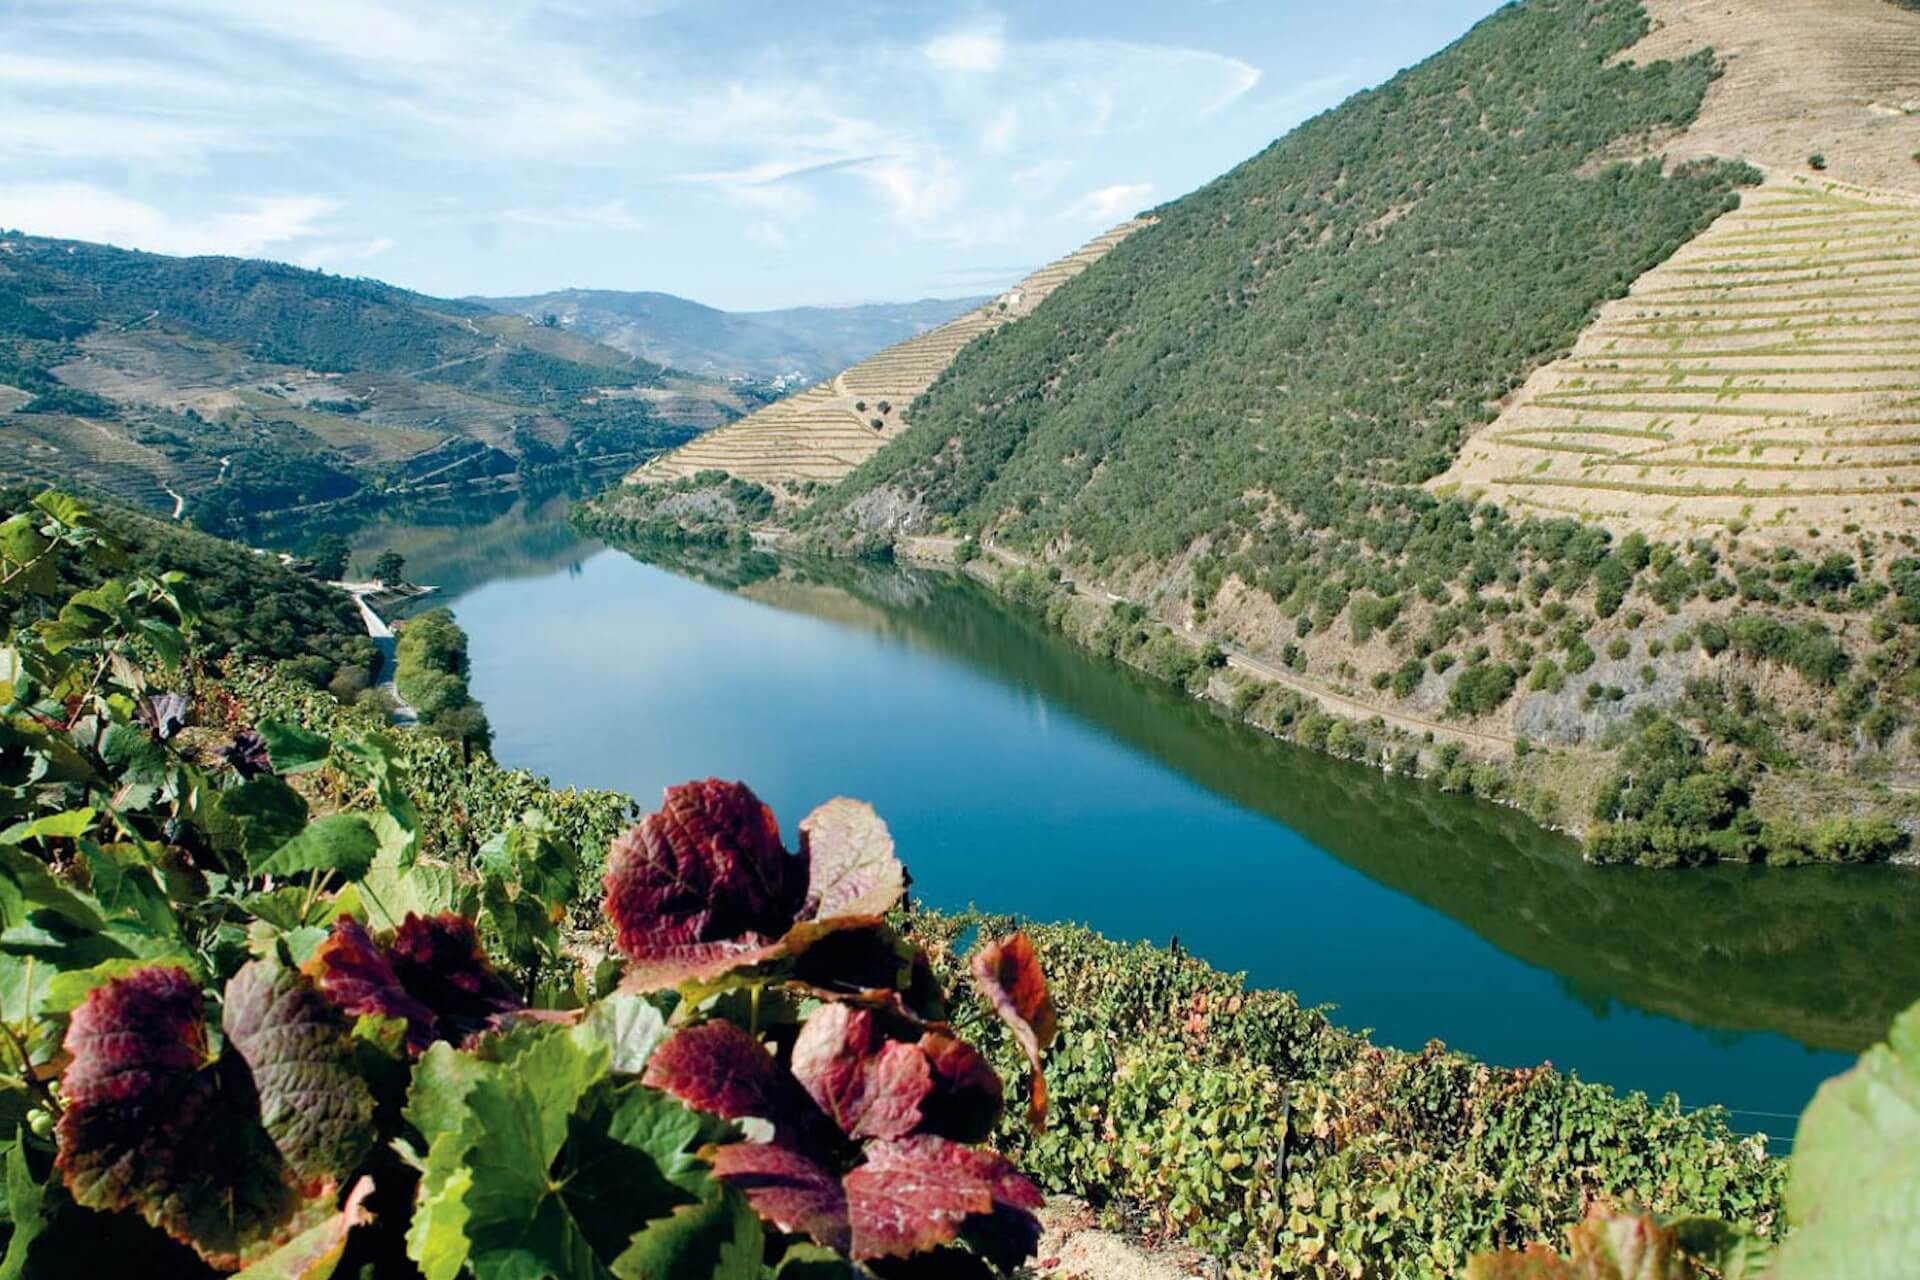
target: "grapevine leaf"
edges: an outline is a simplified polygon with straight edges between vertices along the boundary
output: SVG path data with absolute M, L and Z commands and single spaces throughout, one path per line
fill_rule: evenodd
M 984 947 L 973 959 L 972 970 L 978 989 L 985 995 L 1024 1051 L 1031 1068 L 1029 1122 L 1037 1131 L 1045 1127 L 1047 1100 L 1041 1057 L 1057 1033 L 1057 1013 L 1030 939 L 1023 931 Z
M 652 1053 L 667 1036 L 665 1019 L 658 1009 L 639 996 L 616 994 L 595 1004 L 586 1019 L 586 1026 L 606 1043 L 611 1053 L 611 1070 L 618 1074 L 639 1075 Z
M 526 1009 L 525 1003 L 495 971 L 484 954 L 472 921 L 458 914 L 444 913 L 427 917 L 409 915 L 395 932 L 389 950 L 392 967 L 404 988 L 434 1012 L 436 1034 L 457 1042 L 476 1032 L 496 1026 L 504 1016 Z
M 4 1174 L 5 1196 L 12 1232 L 7 1242 L 4 1257 L 0 1257 L 0 1280 L 20 1280 L 27 1275 L 32 1246 L 49 1224 L 43 1209 L 47 1188 L 35 1180 L 27 1162 L 23 1135 L 16 1129 L 15 1141 L 6 1151 Z
M 423 918 L 409 914 L 385 947 L 378 945 L 362 925 L 344 915 L 304 966 L 328 998 L 347 1014 L 398 1018 L 406 1021 L 408 1049 L 418 1054 L 437 1038 L 460 1043 L 477 1033 L 498 1026 L 506 1016 L 524 1010 L 525 1005 L 492 968 L 481 949 L 471 921 L 450 913 Z
M 58 1167 L 75 1202 L 102 1211 L 132 1210 L 200 1253 L 211 1265 L 230 1270 L 258 1257 L 332 1213 L 332 1194 L 304 1198 L 288 1183 L 286 1165 L 260 1120 L 258 1098 L 247 1066 L 236 1054 L 211 1062 L 201 992 L 184 970 L 157 966 L 136 971 L 93 990 L 71 1019 L 64 1044 L 70 1059 L 61 1080 L 66 1108 L 60 1120 Z
M 805 1235 L 824 1246 L 844 1253 L 850 1246 L 851 1233 L 846 1192 L 833 1172 L 802 1153 L 774 1144 L 732 1143 L 711 1151 L 714 1176 L 743 1193 L 759 1217 L 784 1233 Z
M 1563 1260 L 1548 1247 L 1534 1242 L 1523 1251 L 1506 1251 L 1473 1259 L 1467 1269 L 1467 1280 L 1694 1280 L 1696 1272 L 1679 1246 L 1675 1231 L 1648 1214 L 1618 1213 L 1596 1203 L 1581 1222 L 1568 1229 L 1568 1256 Z
M 824 919 L 842 915 L 878 916 L 892 909 L 904 894 L 907 881 L 905 870 L 894 853 L 894 844 L 885 824 L 867 803 L 840 797 L 818 807 L 800 825 L 801 852 L 808 862 L 810 914 Z
M 709 1198 L 679 1207 L 635 1234 L 610 1268 L 617 1280 L 674 1280 L 680 1276 L 699 1277 L 703 1280 L 759 1280 L 765 1235 L 755 1214 L 738 1195 L 717 1193 Z
M 105 922 L 94 904 L 50 875 L 44 862 L 8 844 L 0 844 L 0 923 L 13 928 L 27 923 L 29 916 L 40 911 L 51 912 L 84 933 L 104 929 Z
M 933 1089 L 929 1063 L 917 1047 L 897 1041 L 880 1041 L 871 1012 L 841 1004 L 820 1005 L 804 1024 L 793 1046 L 792 1072 L 812 1098 L 845 1133 L 854 1138 L 900 1138 L 914 1131 L 922 1119 L 921 1105 Z
M 899 1141 L 878 1142 L 868 1145 L 866 1162 L 848 1173 L 844 1181 L 852 1232 L 852 1255 L 859 1260 L 907 1256 L 954 1241 L 970 1220 L 986 1221 L 1000 1215 L 1016 1220 L 1029 1217 L 1044 1201 L 1039 1192 L 1002 1155 L 931 1136 L 918 1136 Z
M 262 1123 L 303 1193 L 314 1196 L 343 1183 L 373 1145 L 375 1100 L 366 1083 L 352 1070 L 353 1042 L 349 1023 L 304 973 L 275 959 L 250 961 L 226 986 L 222 1022 L 229 1044 L 248 1065 L 260 1103 Z
M 918 1043 L 932 1073 L 932 1091 L 920 1106 L 923 1116 L 922 1131 L 964 1142 L 982 1142 L 992 1133 L 1004 1107 L 1003 1082 L 986 1058 L 969 1044 L 943 1033 L 928 1033 Z
M 333 746 L 327 737 L 290 722 L 267 720 L 259 723 L 254 731 L 263 742 L 274 770 L 282 774 L 296 774 L 313 770 L 327 763 Z
M 301 833 L 308 821 L 308 806 L 305 800 L 279 777 L 265 774 L 219 794 L 215 823 L 233 833 L 232 839 L 223 846 L 237 849 L 245 855 L 250 866 L 263 861 L 277 849 Z
M 490 1067 L 469 1054 L 458 1053 L 442 1042 L 428 1048 L 415 1065 L 404 1114 L 408 1122 L 428 1140 L 428 1151 L 416 1194 L 416 1207 L 406 1235 L 408 1257 L 416 1263 L 427 1280 L 455 1280 L 464 1268 L 470 1251 L 466 1231 L 469 1214 L 464 1201 L 473 1179 L 464 1158 L 482 1133 L 466 1099 Z
M 364 1205 L 373 1192 L 372 1179 L 363 1177 L 353 1187 L 340 1211 L 238 1273 L 236 1280 L 330 1280 L 342 1258 L 351 1230 L 372 1220 Z
M 780 1132 L 801 1132 L 815 1125 L 820 1117 L 809 1096 L 749 1033 L 727 1022 L 713 1021 L 682 1029 L 655 1050 L 642 1077 L 647 1086 L 668 1092 L 694 1109 L 727 1119 L 758 1118 L 772 1122 Z
M 250 870 L 257 875 L 287 875 L 307 871 L 334 872 L 348 880 L 356 880 L 365 875 L 371 866 L 378 846 L 377 838 L 365 818 L 356 814 L 339 813 L 318 818 L 264 857 L 255 857 L 253 849 L 248 850 Z
M 422 1053 L 435 1039 L 435 1013 L 403 987 L 388 957 L 358 921 L 343 915 L 335 924 L 331 934 L 303 966 L 329 1000 L 347 1014 L 355 1016 L 372 1015 L 405 1021 L 409 1050 Z
M 606 1070 L 607 1049 L 545 1027 L 531 1027 L 506 1046 L 506 1059 L 489 1065 L 466 1099 L 483 1136 L 466 1154 L 472 1182 L 464 1197 L 471 1252 L 468 1263 L 478 1280 L 514 1280 L 519 1277 L 594 1275 L 602 1270 L 592 1245 L 562 1196 L 568 1181 L 553 1177 L 555 1162 L 569 1133 L 569 1120 L 585 1093 Z
M 1868 1050 L 1851 1070 L 1824 1083 L 1801 1118 L 1784 1205 L 1795 1228 L 1782 1247 L 1774 1274 L 1780 1280 L 1874 1280 L 1910 1275 L 1920 1250 L 1920 1212 L 1916 1212 L 1914 1187 L 1920 1186 L 1920 1004 L 1896 1018 L 1885 1042 Z
M 661 808 L 613 842 L 606 879 L 606 909 L 622 951 L 630 958 L 629 982 L 655 989 L 708 979 L 777 954 L 780 939 L 796 920 L 804 893 L 804 864 L 785 851 L 772 813 L 745 785 L 711 780 L 669 788 Z

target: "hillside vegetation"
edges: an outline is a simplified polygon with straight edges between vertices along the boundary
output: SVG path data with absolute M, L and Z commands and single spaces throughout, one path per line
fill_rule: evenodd
M 540 295 L 473 299 L 486 306 L 554 325 L 653 362 L 694 373 L 766 384 L 797 375 L 804 383 L 824 378 L 882 349 L 930 330 L 988 302 L 984 297 L 834 307 L 803 307 L 756 312 L 727 312 L 668 294 L 591 289 L 569 289 Z
M 1920 527 L 1912 499 L 1920 456 L 1920 199 L 1910 201 L 1805 179 L 1770 181 L 1673 257 L 1640 278 L 1629 296 L 1606 307 L 1569 356 L 1536 373 L 1491 426 L 1475 437 L 1440 483 L 1476 492 L 1516 509 L 1596 518 L 1621 531 L 1686 536 L 1749 529 L 1772 540 L 1800 540 L 1807 525 L 1851 524 L 1883 531 Z
M 583 338 L 468 303 L 430 298 L 369 280 L 347 279 L 272 263 L 224 258 L 175 258 L 84 243 L 0 234 L 0 421 L 11 446 L 0 460 L 0 476 L 80 484 L 148 508 L 178 512 L 211 529 L 240 529 L 257 513 L 335 502 L 369 489 L 430 488 L 460 481 L 633 458 L 686 439 L 699 424 L 738 415 L 745 403 L 722 385 L 704 384 L 704 396 L 655 365 Z
M 1816 93 L 1809 78 L 1859 41 L 1847 32 L 1812 34 L 1805 6 L 1639 4 L 1638 0 L 1522 0 L 1421 65 L 1311 121 L 1219 180 L 1174 203 L 1018 322 L 981 335 L 869 446 L 837 455 L 803 429 L 715 432 L 698 464 L 769 484 L 783 518 L 816 547 L 869 550 L 912 537 L 963 561 L 984 552 L 1003 589 L 1096 649 L 1207 693 L 1273 733 L 1401 771 L 1453 778 L 1594 838 L 1594 856 L 1661 863 L 1877 859 L 1901 853 L 1916 825 L 1895 784 L 1920 782 L 1912 706 L 1920 691 L 1920 556 L 1904 429 L 1920 390 L 1904 345 L 1913 201 L 1824 177 L 1817 152 L 1780 169 L 1790 109 L 1758 100 L 1759 81 L 1679 31 L 1740 30 L 1741 57 L 1793 70 L 1807 129 L 1855 111 L 1879 121 L 1843 168 L 1865 174 L 1909 126 L 1883 106 L 1919 19 L 1881 3 L 1868 23 L 1892 52 L 1863 56 L 1856 75 Z M 717 499 L 629 487 L 597 504 L 587 523 L 621 536 L 721 538 Z M 1766 134 L 1767 175 L 1719 143 Z M 637 475 L 700 485 L 687 454 Z M 1632 768 L 1647 753 L 1663 762 L 1657 789 L 1636 786 Z
M 629 478 L 638 485 L 685 479 L 704 471 L 719 470 L 746 481 L 778 487 L 781 492 L 811 493 L 812 486 L 841 479 L 907 430 L 907 408 L 972 341 L 1026 315 L 1142 225 L 1132 221 L 1104 234 L 1069 256 L 1040 269 L 996 299 L 945 324 L 890 347 L 798 395 L 776 403 L 646 464 Z

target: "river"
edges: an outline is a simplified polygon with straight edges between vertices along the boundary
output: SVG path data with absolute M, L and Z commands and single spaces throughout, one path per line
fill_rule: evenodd
M 438 584 L 471 638 L 473 689 L 494 724 L 496 757 L 568 784 L 622 789 L 649 800 L 669 783 L 711 775 L 748 780 L 789 828 L 816 803 L 842 793 L 870 800 L 891 826 L 923 902 L 1085 922 L 1112 936 L 1179 942 L 1214 965 L 1337 1007 L 1335 1019 L 1409 1049 L 1435 1038 L 1503 1065 L 1556 1064 L 1599 1082 L 1733 1108 L 1734 1127 L 1782 1138 L 1819 1081 L 1847 1065 L 1920 990 L 1920 877 L 1894 868 L 1743 868 L 1666 872 L 1586 867 L 1573 846 L 1509 811 L 1291 747 L 1228 720 L 1214 708 L 1084 654 L 966 580 L 935 572 L 732 557 L 659 566 L 568 537 L 554 522 L 559 503 L 501 513 L 479 528 L 391 524 L 355 535 L 362 549 L 407 545 L 414 579 Z

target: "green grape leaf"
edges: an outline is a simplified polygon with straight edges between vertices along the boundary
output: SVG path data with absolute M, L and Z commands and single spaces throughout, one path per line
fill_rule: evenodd
M 347 880 L 358 880 L 371 868 L 378 846 L 377 837 L 365 819 L 358 814 L 338 813 L 316 819 L 264 857 L 255 858 L 249 849 L 249 867 L 255 875 L 288 875 L 308 871 L 335 872 Z
M 0 841 L 13 844 L 20 844 L 30 839 L 49 838 L 72 839 L 84 834 L 91 829 L 98 815 L 93 808 L 81 808 L 47 816 L 18 824 L 0 833 Z
M 569 1134 L 569 1121 L 584 1095 L 605 1072 L 609 1051 L 591 1037 L 575 1037 L 552 1027 L 532 1026 L 490 1047 L 502 1057 L 453 1082 L 464 1091 L 465 1115 L 453 1115 L 442 1076 L 432 1087 L 436 1095 L 410 1101 L 409 1113 L 430 1143 L 429 1170 L 434 1169 L 433 1147 L 456 1125 L 468 1180 L 460 1198 L 469 1250 L 466 1262 L 478 1280 L 603 1274 L 604 1270 L 588 1238 L 563 1198 L 572 1180 L 554 1177 L 554 1165 Z M 440 1196 L 455 1182 L 443 1165 Z M 473 1141 L 465 1141 L 470 1124 Z
M 467 1153 L 483 1134 L 481 1126 L 467 1099 L 491 1067 L 471 1055 L 456 1052 L 445 1042 L 432 1045 L 416 1062 L 404 1115 L 429 1143 L 416 1196 L 416 1208 L 407 1232 L 407 1253 L 428 1280 L 457 1280 L 468 1258 L 466 1195 L 472 1186 L 472 1175 L 465 1163 Z
M 1784 1204 L 1794 1229 L 1780 1249 L 1774 1280 L 1887 1280 L 1911 1276 L 1920 1250 L 1920 1051 L 1920 1004 L 1897 1017 L 1885 1043 L 1870 1048 L 1853 1068 L 1823 1084 L 1801 1118 Z
M 267 856 L 306 829 L 309 813 L 307 802 L 281 778 L 267 774 L 219 794 L 212 820 L 216 834 L 224 846 L 245 854 L 249 867 L 266 860 Z
M 680 1206 L 635 1234 L 610 1268 L 617 1280 L 671 1280 L 682 1276 L 713 1280 L 759 1280 L 765 1235 L 759 1219 L 738 1195 L 716 1189 L 715 1194 L 692 1204 Z
M 105 928 L 105 921 L 96 905 L 83 895 L 55 879 L 39 859 L 11 845 L 0 844 L 0 922 L 10 929 L 27 923 L 32 914 L 48 912 L 83 932 L 94 932 Z
M 12 1231 L 0 1262 L 0 1280 L 21 1280 L 26 1276 L 33 1244 L 46 1229 L 49 1221 L 44 1210 L 47 1191 L 45 1186 L 34 1179 L 28 1166 L 23 1136 L 16 1130 L 15 1142 L 5 1151 L 4 1190 Z
M 325 764 L 332 753 L 332 742 L 325 736 L 308 730 L 291 722 L 268 720 L 255 725 L 255 731 L 265 743 L 274 770 L 281 774 L 296 774 L 313 770 Z
M 667 1031 L 664 1016 L 641 996 L 617 994 L 596 1003 L 588 1014 L 585 1025 L 607 1045 L 611 1054 L 610 1069 L 617 1074 L 636 1075 L 641 1073 L 652 1053 L 666 1037 Z

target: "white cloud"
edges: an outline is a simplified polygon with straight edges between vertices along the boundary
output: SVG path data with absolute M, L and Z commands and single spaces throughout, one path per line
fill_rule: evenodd
M 0 100 L 0 157 L 78 162 L 121 162 L 138 167 L 162 170 L 198 167 L 214 153 L 250 149 L 242 133 L 224 125 L 157 118 L 131 112 L 117 113 L 23 106 Z
M 986 73 L 998 70 L 1007 58 L 1007 44 L 1004 32 L 1004 21 L 997 20 L 973 28 L 948 32 L 929 41 L 922 47 L 925 59 L 940 71 L 963 73 Z
M 1077 220 L 1115 223 L 1143 209 L 1153 191 L 1152 183 L 1110 185 L 1088 192 L 1065 211 L 1063 216 Z
M 251 199 L 243 209 L 190 220 L 177 218 L 149 204 L 94 185 L 77 182 L 0 184 L 0 224 L 37 234 L 95 241 L 171 254 L 226 254 L 245 257 L 262 256 L 272 250 L 312 238 L 322 230 L 322 220 L 337 210 L 338 202 L 310 195 Z
M 550 229 L 571 230 L 592 229 L 625 232 L 639 232 L 648 229 L 648 222 L 629 208 L 623 198 L 614 198 L 601 203 L 585 205 L 567 205 L 548 208 L 518 208 L 502 211 L 498 216 L 500 221 Z

